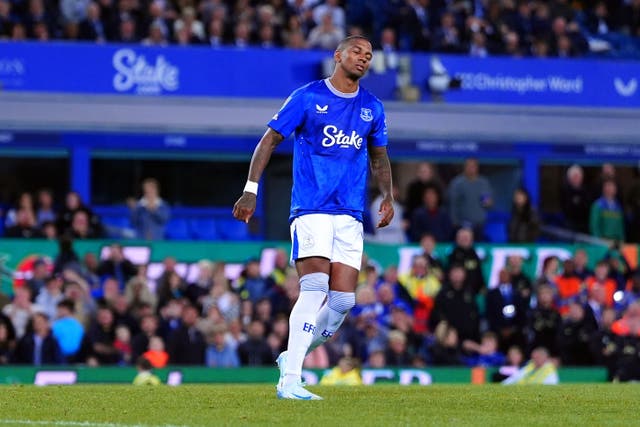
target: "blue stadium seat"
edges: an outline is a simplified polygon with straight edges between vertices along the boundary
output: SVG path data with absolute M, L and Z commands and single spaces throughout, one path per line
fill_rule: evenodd
M 192 237 L 189 225 L 188 220 L 183 218 L 173 218 L 169 220 L 166 228 L 165 237 L 171 240 L 191 240 Z
M 246 223 L 233 219 L 227 219 L 223 220 L 217 220 L 218 230 L 221 238 L 225 240 L 249 240 L 250 238 L 248 226 Z
M 216 220 L 212 218 L 205 217 L 203 218 L 192 218 L 190 221 L 190 225 L 191 233 L 196 239 L 201 240 L 219 240 L 220 238 L 216 225 Z
M 506 223 L 501 221 L 494 221 L 485 223 L 485 236 L 493 243 L 506 243 L 508 239 L 506 228 Z

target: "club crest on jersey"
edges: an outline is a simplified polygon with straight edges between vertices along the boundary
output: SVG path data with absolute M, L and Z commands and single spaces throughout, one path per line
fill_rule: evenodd
M 360 118 L 366 122 L 369 122 L 373 120 L 372 110 L 368 108 L 361 108 Z
M 326 114 L 328 111 L 328 105 L 322 106 L 316 104 L 316 113 L 321 114 Z

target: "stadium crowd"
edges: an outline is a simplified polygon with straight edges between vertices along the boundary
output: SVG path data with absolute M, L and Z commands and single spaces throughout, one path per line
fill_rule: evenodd
M 311 353 L 304 362 L 308 368 L 334 367 L 343 356 L 361 360 L 364 367 L 480 366 L 511 369 L 521 366 L 533 350 L 543 348 L 562 366 L 606 366 L 611 380 L 640 380 L 640 271 L 631 269 L 615 246 L 601 259 L 591 264 L 585 250 L 577 250 L 571 259 L 545 258 L 540 277 L 529 277 L 523 270 L 523 258 L 510 255 L 495 283 L 486 283 L 481 271 L 482 261 L 475 250 L 472 228 L 460 228 L 450 253 L 441 259 L 434 255 L 435 238 L 428 233 L 419 240 L 423 252 L 414 257 L 409 272 L 399 274 L 396 265 L 380 271 L 375 260 L 364 258 L 355 305 L 343 327 L 332 340 Z M 170 365 L 196 365 L 213 367 L 270 366 L 287 343 L 289 313 L 299 293 L 298 278 L 284 251 L 278 250 L 272 274 L 262 277 L 258 258 L 247 259 L 238 278 L 228 279 L 223 262 L 199 261 L 197 277 L 191 282 L 177 272 L 175 257 L 164 258 L 162 275 L 150 280 L 146 265 L 135 265 L 126 258 L 120 244 L 111 244 L 107 256 L 101 259 L 91 251 L 79 258 L 70 240 L 62 240 L 58 256 L 51 262 L 43 257 L 34 261 L 30 278 L 15 283 L 13 299 L 0 294 L 0 364 L 85 364 L 91 366 L 131 365 L 142 355 L 155 367 Z
M 640 37 L 640 0 L 396 0 L 375 1 L 353 0 L 174 0 L 0 0 L 0 39 L 23 40 L 80 40 L 98 42 L 140 43 L 151 46 L 186 45 L 247 47 L 252 46 L 268 48 L 279 46 L 300 49 L 334 49 L 345 35 L 365 34 L 371 37 L 376 48 L 386 51 L 427 51 L 468 54 L 479 57 L 490 55 L 571 57 L 584 55 L 590 52 L 589 37 L 625 34 Z
M 521 187 L 513 191 L 511 211 L 499 226 L 499 233 L 487 223 L 494 210 L 494 190 L 489 180 L 480 173 L 480 166 L 476 158 L 465 159 L 461 172 L 445 183 L 432 163 L 424 162 L 417 166 L 415 175 L 402 190 L 394 188 L 396 201 L 394 207 L 397 214 L 390 225 L 382 229 L 373 228 L 371 218 L 376 218 L 381 197 L 372 197 L 370 210 L 365 213 L 365 231 L 369 241 L 396 244 L 418 242 L 425 233 L 433 234 L 439 242 L 450 242 L 460 227 L 472 228 L 476 241 L 510 242 L 515 243 L 535 242 L 541 239 L 546 212 L 541 213 L 531 203 L 528 191 Z M 148 240 L 159 240 L 170 237 L 171 202 L 161 198 L 159 181 L 151 178 L 143 182 L 140 197 L 127 199 L 128 212 L 117 227 L 106 223 L 73 191 L 66 194 L 63 206 L 58 206 L 51 191 L 44 188 L 35 194 L 28 192 L 21 192 L 13 203 L 0 203 L 0 236 L 16 238 L 45 238 L 54 240 L 60 237 L 83 239 L 122 237 L 122 223 L 132 237 Z M 605 163 L 595 180 L 587 181 L 582 167 L 574 165 L 568 168 L 559 193 L 560 219 L 553 221 L 570 232 L 618 242 L 640 242 L 640 179 L 628 180 L 622 185 L 612 164 Z

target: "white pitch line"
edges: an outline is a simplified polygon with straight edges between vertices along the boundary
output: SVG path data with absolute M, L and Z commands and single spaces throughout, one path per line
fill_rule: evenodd
M 74 427 L 187 427 L 167 424 L 159 425 L 135 424 L 107 423 L 83 421 L 65 421 L 61 420 L 55 421 L 33 420 L 22 420 L 0 419 L 0 424 L 9 425 L 19 425 L 42 426 L 51 426 Z

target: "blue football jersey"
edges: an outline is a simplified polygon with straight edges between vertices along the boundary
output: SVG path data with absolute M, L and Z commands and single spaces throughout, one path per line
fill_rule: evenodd
M 294 91 L 267 125 L 286 138 L 293 132 L 295 140 L 293 154 L 293 183 L 290 216 L 290 221 L 299 216 L 312 213 L 347 214 L 362 222 L 366 195 L 366 183 L 368 172 L 368 146 L 387 146 L 387 133 L 385 117 L 382 103 L 368 91 L 361 87 L 354 93 L 341 93 L 329 83 L 329 79 L 312 82 Z

